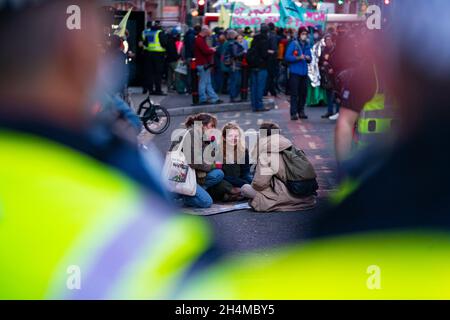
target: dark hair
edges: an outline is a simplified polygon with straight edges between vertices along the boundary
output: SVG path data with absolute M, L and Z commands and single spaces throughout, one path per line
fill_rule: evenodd
M 201 122 L 203 126 L 205 126 L 212 122 L 216 128 L 218 122 L 216 117 L 210 114 L 206 113 L 201 113 L 193 115 L 192 115 L 187 118 L 185 122 L 186 129 L 187 128 L 192 128 L 195 122 Z
M 146 24 L 147 29 L 148 28 L 151 28 L 152 26 L 152 21 L 148 21 Z
M 264 34 L 268 33 L 269 29 L 267 25 L 268 24 L 262 23 L 260 27 L 260 31 L 263 35 Z
M 284 35 L 285 29 L 281 28 L 278 28 L 277 31 L 277 35 L 282 36 Z
M 280 131 L 280 127 L 276 123 L 270 122 L 263 122 L 260 127 L 260 130 L 267 130 L 267 136 L 271 136 L 274 133 L 279 133 Z M 274 132 L 272 132 L 276 130 L 278 131 Z
M 274 31 L 275 29 L 275 24 L 271 22 L 267 24 L 269 25 L 268 26 L 270 31 Z
M 333 35 L 331 33 L 327 33 L 326 35 L 325 33 L 324 40 L 325 40 L 329 38 L 331 41 L 334 41 Z
M 305 33 L 303 32 L 309 33 L 308 29 L 307 28 L 302 26 L 302 27 L 299 28 L 298 33 L 299 37 L 302 33 Z

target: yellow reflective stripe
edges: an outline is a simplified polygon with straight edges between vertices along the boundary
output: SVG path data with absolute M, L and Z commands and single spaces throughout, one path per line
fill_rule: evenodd
M 367 118 L 365 119 L 359 119 L 358 124 L 358 133 L 363 135 L 366 134 L 377 134 L 384 133 L 388 132 L 391 128 L 392 119 Z
M 148 50 L 152 52 L 164 52 L 166 51 L 161 45 L 159 37 L 161 30 L 158 30 L 155 35 L 154 40 L 154 42 L 152 42 L 148 43 Z
M 249 49 L 251 47 L 253 39 L 253 37 L 249 37 L 247 36 L 243 38 L 247 41 Z
M 354 179 L 348 178 L 347 178 L 339 185 L 336 191 L 335 191 L 331 194 L 329 199 L 332 205 L 336 206 L 340 204 L 341 203 L 352 194 L 359 188 L 360 182 Z

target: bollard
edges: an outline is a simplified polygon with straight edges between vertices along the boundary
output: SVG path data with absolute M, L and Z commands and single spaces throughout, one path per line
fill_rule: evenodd
M 244 57 L 242 62 L 241 75 L 241 100 L 243 101 L 247 101 L 248 97 L 249 77 L 249 68 L 248 63 L 245 56 Z
M 199 104 L 199 95 L 198 88 L 199 90 L 198 77 L 197 66 L 195 58 L 193 58 L 190 65 L 191 71 L 191 88 L 192 100 L 192 104 L 195 105 Z

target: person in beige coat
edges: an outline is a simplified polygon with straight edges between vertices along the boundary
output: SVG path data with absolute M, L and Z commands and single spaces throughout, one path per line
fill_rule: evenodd
M 259 212 L 288 211 L 297 211 L 310 209 L 316 205 L 316 197 L 312 196 L 301 198 L 295 196 L 290 193 L 285 183 L 287 181 L 286 174 L 286 167 L 280 152 L 293 146 L 292 142 L 279 133 L 279 128 L 276 124 L 270 123 L 263 123 L 260 129 L 266 131 L 261 133 L 261 137 L 257 148 L 253 149 L 252 158 L 257 160 L 255 175 L 251 185 L 247 184 L 240 189 L 243 196 L 249 198 L 249 204 L 254 210 Z

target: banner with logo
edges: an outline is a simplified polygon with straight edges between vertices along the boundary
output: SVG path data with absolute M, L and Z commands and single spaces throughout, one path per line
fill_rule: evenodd
M 326 23 L 326 12 L 314 10 L 305 9 L 296 5 L 290 0 L 282 0 L 278 3 L 268 5 L 252 6 L 248 6 L 240 2 L 235 3 L 231 9 L 231 19 L 230 28 L 246 28 L 244 27 L 258 28 L 263 23 L 274 23 L 277 27 L 297 29 L 302 26 L 309 27 L 321 26 L 324 30 Z

